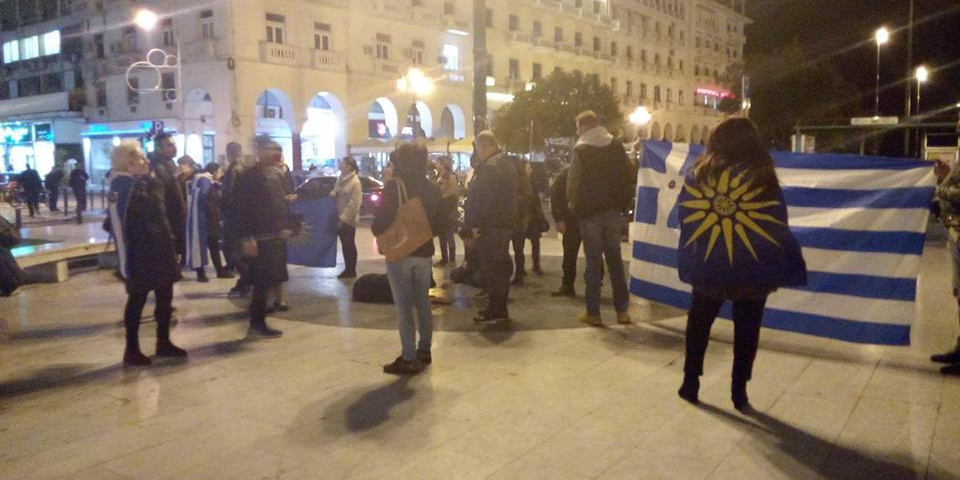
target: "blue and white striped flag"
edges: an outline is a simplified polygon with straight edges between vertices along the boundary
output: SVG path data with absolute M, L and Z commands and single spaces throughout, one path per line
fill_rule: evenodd
M 910 328 L 915 312 L 916 283 L 935 180 L 929 161 L 845 155 L 772 152 L 787 204 L 791 230 L 801 245 L 808 269 L 808 285 L 781 289 L 770 296 L 764 318 L 766 327 L 867 344 L 908 345 L 910 340 Z M 704 149 L 700 146 L 649 141 L 645 143 L 642 165 L 638 174 L 637 207 L 630 234 L 633 247 L 630 290 L 639 297 L 685 309 L 689 306 L 690 286 L 679 281 L 677 270 L 677 249 L 680 233 L 676 201 L 688 170 Z M 729 301 L 720 314 L 730 319 Z

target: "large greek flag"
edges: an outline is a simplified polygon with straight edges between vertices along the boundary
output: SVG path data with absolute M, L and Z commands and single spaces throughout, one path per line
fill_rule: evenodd
M 916 283 L 935 180 L 929 161 L 845 155 L 773 152 L 787 205 L 790 227 L 799 242 L 808 268 L 808 284 L 802 287 L 782 288 L 769 297 L 763 324 L 768 327 L 860 343 L 895 345 L 909 345 L 911 323 L 915 314 Z M 677 250 L 680 233 L 676 201 L 687 172 L 704 147 L 647 141 L 638 178 L 636 214 L 630 230 L 633 248 L 630 289 L 635 296 L 688 309 L 690 286 L 679 281 L 677 270 Z M 730 319 L 729 301 L 720 314 Z

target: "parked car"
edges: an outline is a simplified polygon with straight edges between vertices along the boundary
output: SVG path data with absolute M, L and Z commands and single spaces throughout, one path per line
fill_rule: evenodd
M 379 207 L 382 202 L 382 194 L 383 186 L 382 182 L 367 176 L 360 176 L 361 183 L 363 194 L 363 200 L 361 206 L 361 215 L 372 215 L 375 209 Z M 297 190 L 297 194 L 304 198 L 320 198 L 329 195 L 335 188 L 338 177 L 330 176 L 319 176 L 307 179 Z

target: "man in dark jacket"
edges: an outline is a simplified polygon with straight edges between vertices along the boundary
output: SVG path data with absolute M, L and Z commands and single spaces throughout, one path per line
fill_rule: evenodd
M 19 175 L 18 180 L 25 194 L 30 217 L 34 217 L 39 211 L 39 201 L 43 188 L 42 182 L 38 173 L 28 164 L 23 172 Z
M 550 294 L 555 297 L 564 296 L 575 297 L 576 266 L 582 240 L 577 219 L 570 209 L 567 194 L 567 185 L 569 168 L 565 168 L 555 179 L 551 192 L 551 209 L 557 231 L 562 234 L 563 257 L 562 266 L 563 276 L 562 285 L 558 291 Z
M 618 324 L 630 323 L 629 310 L 629 298 L 620 247 L 622 212 L 629 208 L 634 186 L 632 168 L 622 144 L 614 139 L 600 123 L 596 114 L 589 110 L 577 116 L 577 129 L 579 138 L 574 148 L 567 186 L 567 194 L 571 209 L 578 220 L 587 261 L 586 268 L 586 311 L 578 320 L 593 326 L 602 326 L 600 311 L 601 265 L 606 260 L 613 292 Z
M 239 242 L 236 232 L 237 214 L 234 192 L 237 181 L 244 170 L 242 146 L 236 142 L 230 142 L 226 147 L 227 168 L 222 178 L 221 201 L 221 210 L 223 217 L 223 242 L 224 256 L 226 260 L 226 271 L 231 272 L 236 271 L 239 276 L 235 286 L 230 291 L 230 295 L 245 296 L 249 293 L 250 285 L 246 278 L 246 266 L 243 262 L 239 252 Z
M 58 211 L 57 203 L 59 196 L 60 185 L 63 183 L 64 175 L 62 168 L 55 166 L 51 170 L 44 178 L 44 186 L 48 193 L 48 205 L 51 212 Z
M 177 180 L 178 170 L 174 158 L 177 154 L 177 147 L 170 133 L 162 132 L 154 137 L 154 151 L 149 155 L 151 171 L 154 177 L 160 181 L 164 188 L 164 200 L 166 213 L 170 226 L 175 238 L 176 251 L 181 257 L 185 255 L 185 196 Z
M 283 333 L 266 325 L 266 306 L 268 293 L 282 283 L 288 281 L 286 240 L 291 234 L 283 175 L 279 168 L 282 161 L 282 150 L 280 146 L 268 138 L 258 138 L 257 143 L 258 164 L 243 173 L 238 179 L 233 193 L 237 211 L 243 214 L 236 217 L 236 233 L 241 246 L 241 252 L 249 268 L 248 278 L 253 286 L 252 298 L 250 306 L 250 334 L 270 338 L 278 337 Z
M 73 191 L 77 205 L 77 211 L 85 211 L 87 206 L 86 187 L 89 176 L 86 172 L 82 164 L 78 164 L 70 173 L 69 182 L 72 191 Z
M 488 306 L 473 319 L 478 323 L 483 323 L 509 320 L 507 304 L 513 267 L 508 249 L 513 236 L 518 210 L 516 166 L 500 151 L 495 135 L 489 131 L 483 131 L 476 135 L 475 146 L 477 160 L 474 177 L 470 184 L 465 209 L 464 227 L 472 234 L 477 251 L 479 267 L 489 296 Z

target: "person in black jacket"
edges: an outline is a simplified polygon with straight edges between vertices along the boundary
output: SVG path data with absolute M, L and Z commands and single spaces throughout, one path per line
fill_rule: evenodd
M 26 169 L 19 175 L 18 180 L 25 194 L 30 217 L 34 217 L 36 213 L 39 213 L 39 202 L 43 187 L 39 174 L 28 163 Z
M 282 150 L 280 145 L 266 137 L 259 137 L 257 141 L 258 164 L 244 172 L 238 179 L 233 194 L 237 212 L 242 212 L 236 219 L 236 233 L 240 241 L 241 252 L 248 266 L 248 279 L 253 287 L 250 309 L 250 334 L 269 338 L 281 336 L 282 332 L 266 325 L 267 298 L 270 291 L 288 280 L 286 239 L 291 235 L 289 213 L 287 204 L 283 174 L 279 168 L 282 161 Z
M 573 160 L 568 174 L 567 193 L 570 206 L 579 223 L 586 256 L 586 312 L 578 319 L 584 323 L 595 326 L 602 326 L 600 314 L 601 265 L 606 259 L 618 323 L 630 324 L 629 307 L 629 297 L 620 247 L 622 213 L 629 208 L 635 184 L 631 165 L 621 142 L 614 139 L 600 123 L 596 114 L 590 110 L 577 115 L 577 129 L 579 137 L 573 151 Z
M 477 134 L 475 142 L 476 158 L 475 173 L 469 187 L 465 209 L 464 227 L 470 234 L 477 252 L 479 266 L 489 298 L 488 305 L 473 320 L 478 323 L 483 323 L 509 320 L 507 304 L 513 267 L 509 253 L 509 245 L 513 237 L 518 213 L 518 187 L 516 166 L 500 150 L 496 138 L 492 132 L 484 131 Z
M 235 231 L 238 214 L 234 198 L 234 189 L 238 179 L 245 169 L 243 158 L 242 146 L 236 142 L 230 142 L 226 147 L 227 168 L 222 177 L 221 200 L 221 210 L 223 217 L 223 250 L 226 263 L 226 270 L 231 273 L 235 271 L 239 277 L 235 286 L 230 290 L 230 295 L 245 296 L 249 293 L 250 285 L 246 278 L 246 266 L 243 262 L 239 252 L 239 242 Z
M 186 214 L 185 205 L 185 193 L 181 189 L 180 184 L 177 180 L 179 170 L 174 160 L 177 153 L 177 147 L 170 133 L 162 132 L 153 137 L 155 149 L 149 157 L 151 172 L 156 179 L 160 181 L 164 188 L 164 197 L 165 209 L 168 221 L 175 237 L 176 253 L 182 257 L 186 254 L 185 233 L 185 218 Z
M 61 167 L 54 166 L 51 170 L 44 178 L 44 186 L 48 193 L 48 205 L 51 212 L 59 211 L 57 204 L 60 188 L 64 178 L 64 173 Z
M 563 277 L 561 286 L 559 290 L 550 294 L 555 297 L 566 296 L 572 297 L 576 296 L 574 286 L 576 278 L 577 266 L 577 261 L 582 241 L 579 228 L 579 224 L 576 217 L 570 209 L 567 197 L 567 183 L 569 171 L 569 166 L 559 174 L 554 181 L 551 191 L 551 210 L 557 231 L 562 234 L 563 257 L 562 264 Z
M 387 273 L 396 308 L 399 332 L 402 346 L 401 355 L 382 368 L 386 374 L 417 374 L 424 364 L 430 364 L 433 360 L 431 354 L 433 323 L 429 294 L 432 277 L 432 257 L 435 251 L 432 237 L 410 255 L 398 260 L 386 261 Z M 377 209 L 371 229 L 374 235 L 381 235 L 394 223 L 400 204 L 400 186 L 402 185 L 408 199 L 420 198 L 434 237 L 446 227 L 440 189 L 426 178 L 427 149 L 415 144 L 404 144 L 399 147 L 394 156 L 396 163 L 395 177 L 384 186 L 382 205 Z M 413 314 L 416 310 L 416 324 Z
M 151 360 L 141 352 L 138 335 L 142 311 L 150 291 L 154 292 L 156 299 L 155 315 L 157 326 L 156 352 L 158 356 L 185 357 L 188 353 L 170 342 L 170 326 L 172 314 L 173 283 L 180 279 L 180 275 L 173 233 L 165 214 L 164 187 L 157 179 L 150 177 L 148 163 L 137 141 L 125 141 L 115 148 L 111 156 L 112 170 L 109 201 L 109 225 L 115 239 L 120 263 L 120 272 L 125 282 L 128 297 L 124 313 L 124 321 L 126 332 L 126 345 L 123 361 L 124 365 L 141 366 L 151 365 Z
M 87 206 L 86 186 L 89 179 L 89 177 L 82 164 L 78 163 L 70 173 L 69 182 L 71 188 L 74 194 L 77 206 L 77 211 L 85 211 Z

